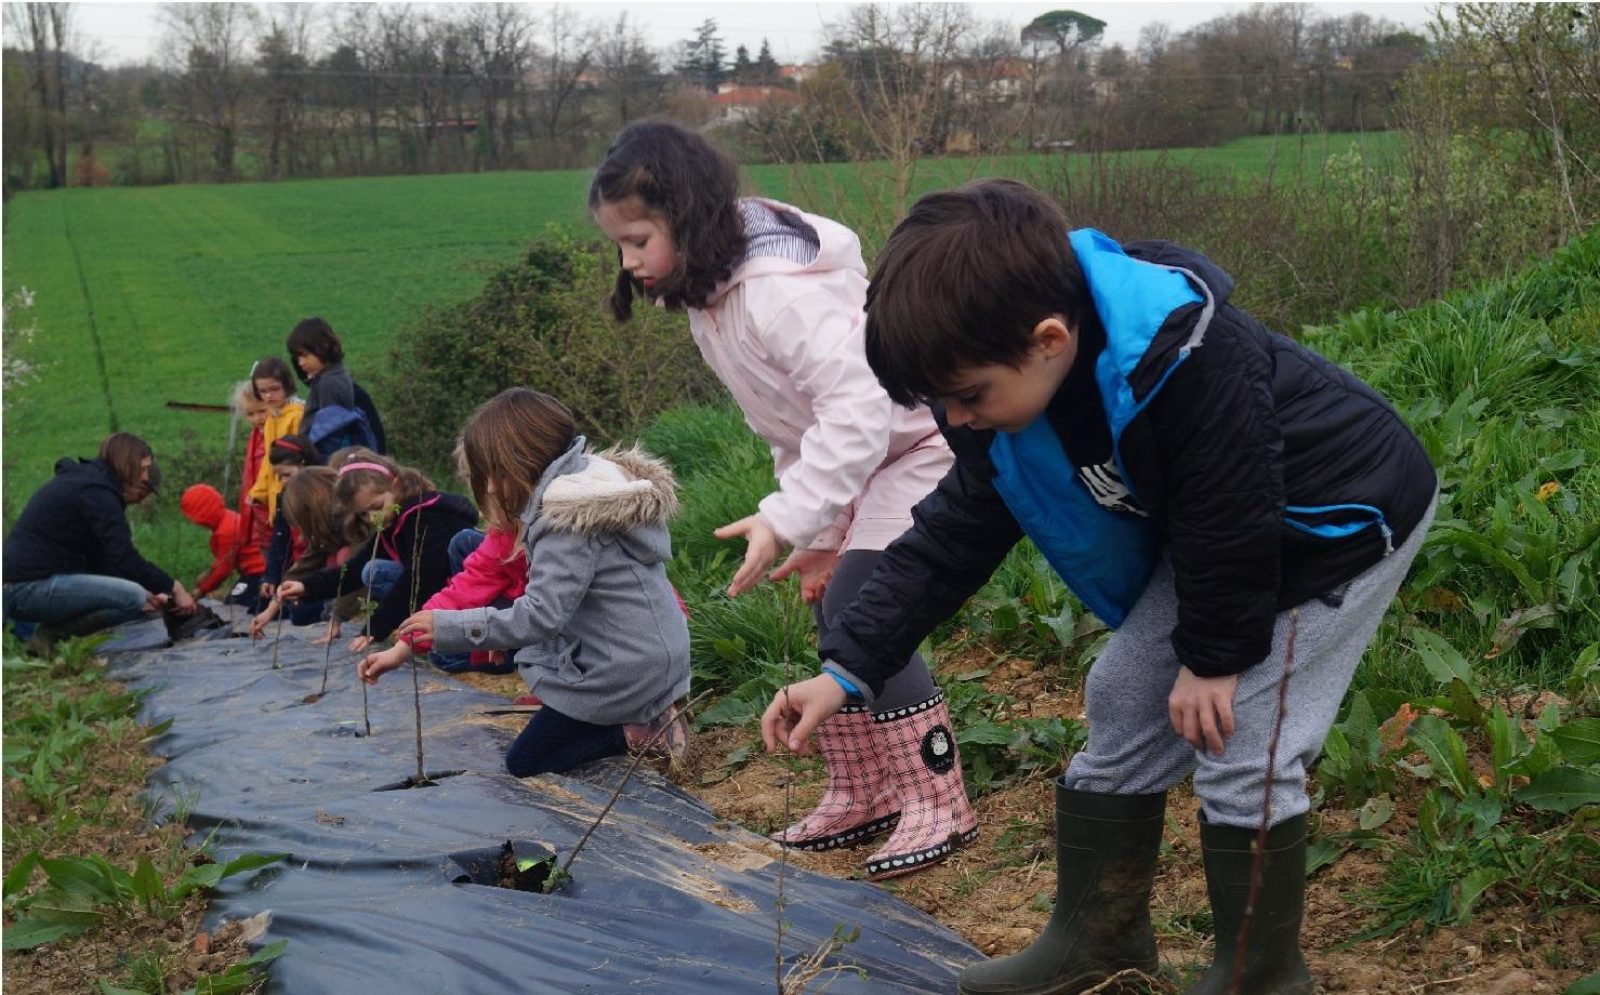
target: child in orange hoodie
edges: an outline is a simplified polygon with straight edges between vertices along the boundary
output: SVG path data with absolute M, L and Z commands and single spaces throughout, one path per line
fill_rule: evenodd
M 195 583 L 194 592 L 197 597 L 212 592 L 237 570 L 241 582 L 235 585 L 225 601 L 242 604 L 254 611 L 262 576 L 267 566 L 261 550 L 242 530 L 240 513 L 227 509 L 219 491 L 207 484 L 196 484 L 186 489 L 180 498 L 180 509 L 187 519 L 211 531 L 209 545 L 214 561 Z

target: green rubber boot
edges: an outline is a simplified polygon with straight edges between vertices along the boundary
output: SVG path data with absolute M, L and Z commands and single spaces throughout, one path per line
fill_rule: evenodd
M 1304 814 L 1273 827 L 1268 833 L 1259 892 L 1238 988 L 1239 995 L 1313 995 L 1316 989 L 1299 947 L 1299 932 L 1303 914 L 1306 877 L 1306 820 Z M 1186 995 L 1226 995 L 1230 992 L 1237 961 L 1237 947 L 1254 867 L 1258 830 L 1211 825 L 1201 818 L 1201 834 L 1204 864 L 1217 944 L 1213 964 Z
M 1057 892 L 1053 915 L 1032 946 L 1014 955 L 969 965 L 959 976 L 960 995 L 1074 995 L 1095 987 L 1121 970 L 1132 969 L 1154 976 L 1158 966 L 1155 939 L 1149 916 L 1149 899 L 1164 821 L 1165 794 L 1133 795 L 1096 794 L 1066 789 L 1058 779 L 1056 790 Z

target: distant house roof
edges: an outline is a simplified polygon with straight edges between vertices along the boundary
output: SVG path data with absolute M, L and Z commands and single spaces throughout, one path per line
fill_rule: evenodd
M 734 86 L 723 89 L 711 97 L 713 103 L 723 108 L 744 107 L 752 108 L 772 104 L 791 106 L 798 104 L 800 97 L 788 88 L 769 86 Z

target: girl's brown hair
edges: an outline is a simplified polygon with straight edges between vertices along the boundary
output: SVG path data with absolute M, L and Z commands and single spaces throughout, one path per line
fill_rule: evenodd
M 260 379 L 277 380 L 283 385 L 286 397 L 294 397 L 296 390 L 296 380 L 287 363 L 277 356 L 269 356 L 261 358 L 253 364 L 250 375 L 251 388 L 257 400 L 261 400 L 260 394 L 255 388 L 256 381 Z
M 474 498 L 491 528 L 516 530 L 517 519 L 530 502 L 538 482 L 551 463 L 571 446 L 576 434 L 569 410 L 553 397 L 521 387 L 505 390 L 477 408 L 463 430 L 459 446 L 460 458 Z M 495 493 L 489 494 L 487 485 L 492 481 Z
M 367 489 L 391 490 L 397 502 L 403 504 L 435 490 L 434 484 L 420 471 L 399 465 L 385 457 L 363 448 L 352 447 L 337 454 L 344 456 L 337 468 L 338 479 L 336 493 L 338 501 L 347 508 L 353 505 L 360 492 Z
M 655 291 L 669 308 L 704 307 L 716 286 L 729 278 L 746 250 L 747 241 L 738 211 L 739 177 L 735 163 L 702 136 L 669 122 L 647 121 L 631 124 L 619 133 L 596 172 L 587 197 L 591 214 L 605 204 L 619 205 L 633 198 L 646 212 L 659 218 L 671 234 L 678 259 L 673 272 L 656 283 Z M 617 322 L 630 319 L 634 295 L 643 292 L 643 285 L 620 267 L 607 303 Z
M 142 438 L 127 432 L 117 432 L 107 437 L 98 449 L 97 458 L 107 463 L 124 488 L 140 481 L 143 460 L 147 457 L 154 457 L 151 448 Z M 154 489 L 160 480 L 153 459 L 149 475 L 150 489 Z
M 300 532 L 312 549 L 330 551 L 345 545 L 348 538 L 335 495 L 338 473 L 325 467 L 308 467 L 297 474 L 285 484 L 280 501 L 285 520 Z

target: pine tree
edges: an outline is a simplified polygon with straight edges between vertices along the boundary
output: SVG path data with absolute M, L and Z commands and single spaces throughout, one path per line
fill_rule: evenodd
M 732 80 L 741 85 L 747 85 L 755 81 L 752 64 L 747 47 L 741 43 L 736 49 L 735 57 L 732 69 Z
M 757 58 L 754 64 L 754 76 L 759 83 L 769 85 L 779 83 L 780 75 L 780 68 L 773 56 L 767 39 L 763 38 Z
M 696 30 L 696 38 L 686 47 L 683 59 L 676 68 L 681 74 L 709 91 L 714 92 L 727 74 L 724 64 L 726 54 L 716 21 L 708 17 Z

